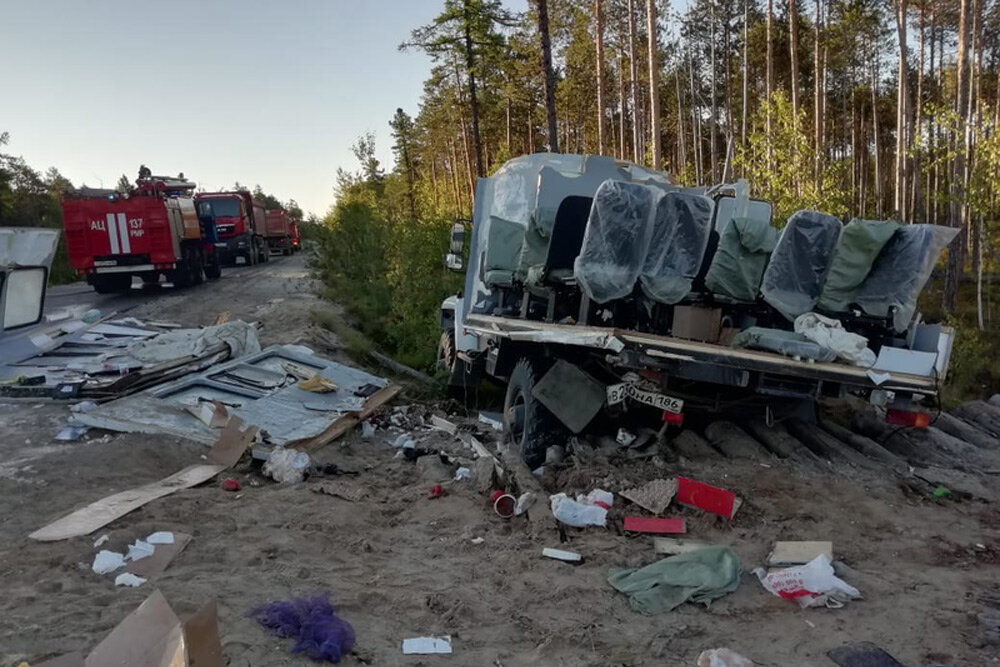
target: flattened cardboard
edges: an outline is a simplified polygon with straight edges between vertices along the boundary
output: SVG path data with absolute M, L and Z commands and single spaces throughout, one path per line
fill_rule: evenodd
M 768 566 L 779 567 L 802 565 L 810 562 L 821 554 L 826 556 L 829 561 L 833 562 L 833 543 L 829 541 L 777 541 L 768 559 Z
M 191 535 L 180 533 L 174 533 L 174 542 L 170 544 L 156 544 L 153 555 L 135 561 L 131 561 L 126 564 L 125 570 L 140 577 L 147 577 L 163 572 L 172 561 L 187 545 L 192 539 Z
M 216 602 L 212 601 L 206 604 L 183 624 L 183 633 L 187 649 L 188 667 L 226 667 L 219 633 Z
M 237 462 L 254 438 L 258 428 L 252 426 L 243 431 L 239 430 L 242 423 L 238 418 L 233 418 L 222 432 L 208 456 L 210 464 L 195 464 L 159 481 L 106 497 L 76 511 L 43 527 L 28 536 L 32 539 L 43 541 L 55 541 L 89 534 L 153 500 L 205 482 Z
M 157 590 L 112 630 L 110 634 L 95 647 L 85 660 L 85 667 L 107 667 L 119 665 L 133 667 L 181 667 L 186 664 L 184 633 L 179 620 L 162 594 Z
M 626 490 L 618 494 L 655 515 L 662 514 L 669 505 L 676 493 L 678 484 L 676 479 L 655 479 L 641 486 Z

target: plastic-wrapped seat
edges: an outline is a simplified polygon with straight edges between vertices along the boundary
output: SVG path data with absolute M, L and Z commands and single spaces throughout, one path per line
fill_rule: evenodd
M 886 317 L 892 314 L 894 331 L 902 332 L 907 329 L 915 311 L 919 295 L 926 284 L 942 251 L 958 234 L 958 229 L 928 224 L 913 224 L 899 227 L 882 249 L 869 273 L 860 286 L 854 301 L 868 315 Z
M 664 194 L 646 185 L 607 180 L 598 189 L 591 209 L 584 237 L 582 249 L 574 264 L 574 274 L 583 291 L 589 299 L 597 303 L 604 303 L 631 295 L 640 273 L 648 244 L 652 217 L 658 199 Z
M 712 200 L 702 195 L 676 192 L 668 192 L 659 199 L 654 215 L 648 248 L 640 276 L 640 283 L 644 294 L 656 302 L 669 305 L 677 303 L 691 292 L 692 282 L 698 274 L 711 232 L 713 204 Z
M 580 196 L 569 196 L 562 201 L 556 214 L 547 247 L 544 262 L 530 267 L 524 280 L 525 286 L 536 294 L 548 293 L 548 286 L 562 284 L 573 277 L 573 267 L 576 257 L 580 254 L 593 198 Z
M 880 221 L 853 219 L 843 229 L 835 251 L 830 270 L 818 304 L 820 310 L 832 313 L 840 313 L 846 311 L 855 300 L 858 290 L 870 272 L 878 256 L 900 225 L 893 221 Z
M 789 320 L 794 321 L 799 315 L 813 311 L 820 297 L 830 268 L 842 225 L 837 217 L 814 211 L 799 211 L 790 217 L 781 233 L 764 274 L 760 290 L 764 300 Z
M 514 274 L 526 229 L 521 225 L 496 216 L 491 216 L 484 261 L 484 284 L 495 287 L 510 287 L 513 282 Z
M 775 246 L 777 238 L 777 231 L 768 220 L 749 218 L 736 218 L 724 228 L 720 235 L 718 245 L 705 278 L 706 288 L 713 293 L 739 301 L 751 302 L 756 300 L 768 258 Z

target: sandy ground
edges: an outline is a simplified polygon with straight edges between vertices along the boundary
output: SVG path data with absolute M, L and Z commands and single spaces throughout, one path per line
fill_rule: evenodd
M 616 492 L 651 478 L 683 474 L 734 490 L 746 502 L 731 522 L 689 509 L 670 509 L 668 515 L 687 517 L 689 536 L 733 547 L 745 569 L 739 589 L 706 608 L 688 605 L 655 618 L 638 614 L 606 582 L 608 568 L 654 563 L 651 537 L 625 537 L 613 528 L 568 529 L 564 545 L 553 525 L 499 519 L 472 482 L 446 482 L 447 496 L 428 500 L 438 466 L 397 459 L 391 443 L 403 429 L 380 429 L 370 442 L 353 433 L 316 455 L 357 475 L 325 476 L 287 487 L 270 483 L 244 461 L 232 474 L 244 485 L 240 493 L 226 493 L 213 482 L 154 501 L 88 537 L 52 543 L 31 542 L 26 534 L 69 511 L 111 493 L 153 481 L 200 460 L 204 447 L 168 438 L 92 431 L 88 440 L 60 444 L 52 439 L 67 417 L 67 408 L 50 403 L 0 402 L 0 580 L 0 666 L 92 647 L 157 587 L 183 617 L 210 599 L 218 600 L 222 641 L 230 666 L 310 664 L 288 652 L 292 642 L 269 637 L 246 613 L 259 603 L 329 590 L 339 613 L 355 627 L 358 649 L 342 664 L 421 665 L 694 665 L 700 651 L 725 645 L 764 665 L 830 667 L 826 651 L 850 642 L 875 641 L 908 665 L 1000 665 L 1000 646 L 984 644 L 978 595 L 1000 580 L 1000 516 L 995 505 L 974 499 L 937 501 L 908 492 L 887 469 L 812 464 L 772 458 L 667 463 L 659 457 L 631 461 L 610 450 L 600 450 L 610 457 L 550 470 L 542 481 L 548 491 L 585 492 L 597 486 Z M 264 343 L 308 340 L 308 309 L 316 305 L 301 257 L 265 266 L 258 279 L 222 280 L 216 293 L 162 294 L 128 313 L 191 324 L 211 324 L 220 311 L 264 322 Z M 765 559 L 774 540 L 832 539 L 836 557 L 851 568 L 845 578 L 865 595 L 843 608 L 802 610 L 765 592 L 750 571 Z M 138 589 L 114 588 L 113 576 L 93 574 L 94 538 L 107 532 L 114 550 L 157 529 L 191 533 L 193 540 L 168 569 Z M 450 633 L 455 651 L 451 656 L 401 656 L 403 637 Z M 421 446 L 462 452 L 452 436 L 420 427 L 413 418 L 408 428 Z M 546 545 L 577 551 L 587 559 L 577 566 L 540 558 Z M 314 492 L 333 482 L 364 496 L 355 501 Z M 635 509 L 618 500 L 611 516 Z M 415 415 L 434 408 L 425 404 L 410 410 Z

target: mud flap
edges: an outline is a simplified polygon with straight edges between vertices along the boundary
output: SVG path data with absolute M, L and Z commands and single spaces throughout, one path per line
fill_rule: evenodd
M 602 408 L 607 398 L 605 385 L 569 362 L 559 359 L 534 387 L 533 395 L 573 433 L 579 433 L 589 424 Z

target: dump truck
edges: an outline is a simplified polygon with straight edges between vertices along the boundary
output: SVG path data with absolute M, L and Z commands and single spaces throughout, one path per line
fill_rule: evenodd
M 216 251 L 224 264 L 235 264 L 240 257 L 246 265 L 251 265 L 269 261 L 269 253 L 265 234 L 266 230 L 265 204 L 253 199 L 251 193 L 245 190 L 223 192 L 201 193 L 195 195 L 195 202 L 200 219 L 213 219 L 220 239 L 216 242 Z
M 292 238 L 292 222 L 286 211 L 282 209 L 267 209 L 266 214 L 266 238 L 270 252 L 279 252 L 283 255 L 291 255 L 293 251 Z
M 129 193 L 82 189 L 68 193 L 62 205 L 69 263 L 99 293 L 123 292 L 131 288 L 133 277 L 139 277 L 146 283 L 157 283 L 161 274 L 176 287 L 186 287 L 202 283 L 206 278 L 215 279 L 221 277 L 221 266 L 215 245 L 219 240 L 213 219 L 199 219 L 191 193 L 197 185 L 187 179 L 143 174 L 136 182 L 136 189 Z
M 503 424 L 529 464 L 539 464 L 555 437 L 636 418 L 655 418 L 664 429 L 684 424 L 686 417 L 749 412 L 771 423 L 786 416 L 814 416 L 817 401 L 855 395 L 884 408 L 889 423 L 926 427 L 947 370 L 954 330 L 923 322 L 916 310 L 917 298 L 955 230 L 938 226 L 862 220 L 844 221 L 817 211 L 798 211 L 779 229 L 772 222 L 772 205 L 750 197 L 746 181 L 696 189 L 679 187 L 662 174 L 603 156 L 540 154 L 510 160 L 491 177 L 478 180 L 469 242 L 466 222 L 455 223 L 446 268 L 465 272 L 464 290 L 441 304 L 438 359 L 454 391 L 466 391 L 485 377 L 506 385 Z

